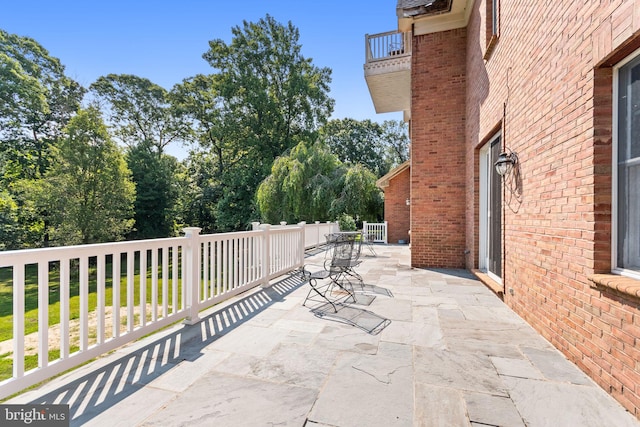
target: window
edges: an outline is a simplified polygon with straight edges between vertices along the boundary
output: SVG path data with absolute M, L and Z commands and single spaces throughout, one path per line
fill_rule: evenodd
M 614 117 L 614 197 L 613 210 L 614 266 L 617 271 L 640 278 L 640 55 L 637 51 L 634 57 L 622 63 L 617 69 L 614 98 L 616 117 Z
M 484 59 L 487 60 L 491 54 L 497 42 L 499 34 L 499 0 L 486 0 L 486 20 L 485 24 L 486 42 L 486 46 L 484 55 Z

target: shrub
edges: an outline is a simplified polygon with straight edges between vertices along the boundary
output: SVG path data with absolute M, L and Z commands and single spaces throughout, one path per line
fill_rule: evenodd
M 339 216 L 337 222 L 338 220 L 339 226 L 341 231 L 355 231 L 356 229 L 356 224 L 354 218 L 350 215 L 344 213 Z

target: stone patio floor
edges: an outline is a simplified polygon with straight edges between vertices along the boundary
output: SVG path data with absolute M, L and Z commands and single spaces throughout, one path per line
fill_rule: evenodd
M 356 326 L 334 319 L 317 317 L 303 301 L 310 287 L 295 276 L 282 278 L 267 289 L 257 288 L 202 313 L 202 322 L 189 326 L 180 324 L 125 347 L 5 403 L 69 403 L 73 425 L 114 426 L 305 426 L 309 427 L 396 426 L 640 426 L 640 422 L 557 351 L 471 274 L 462 270 L 411 269 L 409 246 L 375 245 L 376 256 L 363 249 L 363 263 L 356 269 L 364 277 L 369 296 L 376 298 L 368 305 L 351 305 L 339 311 L 339 316 L 350 318 Z M 310 264 L 321 264 L 324 254 L 320 251 L 305 261 Z

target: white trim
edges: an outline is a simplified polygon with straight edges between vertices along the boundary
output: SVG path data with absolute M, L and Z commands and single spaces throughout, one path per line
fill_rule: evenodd
M 619 131 L 618 127 L 619 113 L 618 109 L 619 91 L 619 72 L 621 68 L 640 57 L 640 49 L 638 49 L 614 66 L 613 72 L 612 127 L 612 204 L 611 227 L 611 258 L 612 272 L 625 276 L 640 279 L 640 272 L 622 268 L 618 268 L 617 264 L 618 232 L 618 155 L 618 145 Z
M 479 229 L 478 266 L 481 271 L 485 272 L 489 271 L 487 267 L 488 263 L 487 257 L 488 251 L 488 217 L 486 213 L 488 210 L 488 166 L 490 155 L 490 148 L 491 142 L 488 142 L 480 149 L 479 158 Z
M 480 270 L 489 275 L 489 277 L 501 285 L 503 279 L 493 272 L 489 271 L 489 229 L 490 219 L 488 214 L 490 201 L 490 187 L 489 176 L 493 166 L 490 161 L 491 157 L 491 146 L 497 139 L 502 137 L 502 132 L 498 131 L 484 144 L 480 150 L 479 169 L 480 186 L 479 195 L 479 237 L 478 266 Z M 502 211 L 497 214 L 501 215 Z M 504 246 L 504 241 L 501 245 Z

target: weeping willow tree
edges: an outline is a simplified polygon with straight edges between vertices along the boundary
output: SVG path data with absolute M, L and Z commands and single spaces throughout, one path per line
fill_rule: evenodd
M 359 164 L 348 166 L 339 161 L 336 155 L 332 154 L 323 142 L 310 143 L 300 142 L 288 155 L 277 158 L 271 170 L 271 174 L 262 182 L 257 191 L 257 200 L 263 222 L 276 223 L 283 220 L 292 223 L 303 221 L 323 221 L 334 220 L 345 213 L 361 220 L 377 220 L 382 214 L 382 195 L 375 185 L 375 175 L 363 166 Z

